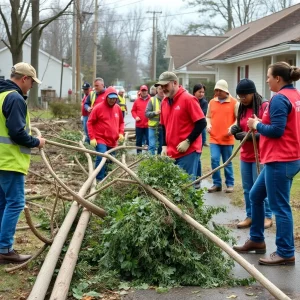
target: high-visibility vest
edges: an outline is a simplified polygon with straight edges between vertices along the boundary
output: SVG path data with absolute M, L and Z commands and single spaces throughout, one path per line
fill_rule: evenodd
M 159 110 L 160 108 L 160 102 L 158 98 L 156 97 L 158 96 L 153 96 L 155 97 L 151 97 L 150 101 L 152 102 L 153 112 Z M 159 115 L 155 115 L 157 116 L 152 117 L 154 118 L 148 119 L 148 125 L 149 127 L 153 127 L 158 126 L 160 117 Z
M 0 170 L 9 171 L 13 171 L 25 174 L 27 174 L 30 163 L 30 157 L 31 149 L 17 144 L 12 141 L 8 133 L 8 129 L 6 126 L 6 119 L 2 111 L 3 104 L 5 99 L 8 94 L 17 91 L 8 91 L 0 94 Z M 30 127 L 30 120 L 29 113 L 27 110 L 26 120 L 26 124 L 24 128 L 28 134 L 31 134 Z
M 96 92 L 95 91 L 91 91 L 90 93 L 91 107 L 93 107 L 96 99 Z
M 118 105 L 119 105 L 122 111 L 126 111 L 126 99 L 122 97 L 119 95 L 118 94 L 119 101 Z

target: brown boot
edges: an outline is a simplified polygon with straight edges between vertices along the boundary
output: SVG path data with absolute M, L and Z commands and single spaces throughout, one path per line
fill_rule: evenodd
M 233 186 L 228 186 L 225 191 L 225 193 L 233 193 L 234 189 Z
M 254 242 L 249 239 L 244 243 L 246 244 L 239 246 L 233 246 L 233 248 L 236 252 L 243 253 L 247 253 L 254 252 L 257 254 L 262 254 L 266 253 L 266 247 L 265 242 L 262 242 L 258 243 Z
M 211 193 L 215 192 L 222 191 L 222 187 L 220 186 L 213 185 L 212 187 L 208 188 L 208 192 Z
M 277 265 L 295 265 L 295 258 L 294 256 L 290 258 L 283 258 L 279 256 L 276 252 L 273 252 L 270 256 L 269 258 L 260 258 L 259 260 L 259 264 L 262 265 L 276 266 Z
M 249 228 L 251 226 L 252 220 L 252 219 L 247 217 L 244 221 L 242 221 L 237 224 L 237 228 L 241 229 L 244 228 Z
M 271 227 L 273 223 L 272 224 L 272 219 L 268 218 L 265 218 L 264 221 L 264 229 L 267 229 Z
M 0 264 L 10 264 L 8 263 L 20 264 L 30 259 L 31 257 L 31 255 L 23 255 L 19 254 L 14 250 L 11 251 L 11 252 L 4 254 L 0 254 Z

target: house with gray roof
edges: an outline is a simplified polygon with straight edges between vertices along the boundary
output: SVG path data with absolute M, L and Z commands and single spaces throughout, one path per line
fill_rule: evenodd
M 175 45 L 173 36 L 169 36 L 166 53 L 166 57 L 170 58 L 169 70 L 175 72 L 179 77 L 182 84 L 186 87 L 190 84 L 190 80 L 197 78 L 198 82 L 202 82 L 204 77 L 210 81 L 216 81 L 220 79 L 225 79 L 228 83 L 230 92 L 235 96 L 235 88 L 240 79 L 247 78 L 251 79 L 255 82 L 258 92 L 268 99 L 271 95 L 266 80 L 267 69 L 270 64 L 279 61 L 285 61 L 293 65 L 300 66 L 300 4 L 297 4 L 281 11 L 257 20 L 232 30 L 220 37 L 216 37 L 215 44 L 208 49 L 206 47 L 212 37 L 200 36 L 194 36 L 190 39 L 197 39 L 197 41 L 190 42 L 186 39 L 185 51 L 182 45 Z M 193 50 L 189 48 L 196 48 L 198 44 L 198 52 L 192 59 L 191 57 Z M 299 81 L 294 85 L 300 89 L 300 83 Z

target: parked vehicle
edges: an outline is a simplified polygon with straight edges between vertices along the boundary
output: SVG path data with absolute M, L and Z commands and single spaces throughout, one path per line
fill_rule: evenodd
M 123 86 L 113 86 L 113 88 L 115 88 L 117 92 L 118 94 L 120 90 L 123 89 L 125 90 Z
M 129 102 L 134 102 L 137 98 L 138 91 L 136 90 L 132 91 L 129 91 L 128 94 L 128 99 L 131 101 Z

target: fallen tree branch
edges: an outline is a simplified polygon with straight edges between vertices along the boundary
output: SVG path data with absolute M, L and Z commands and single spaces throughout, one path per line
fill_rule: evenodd
M 39 232 L 35 227 L 32 221 L 30 214 L 29 208 L 25 205 L 24 210 L 24 212 L 27 223 L 29 226 L 34 235 L 46 244 L 51 245 L 53 241 L 53 239 L 49 239 L 45 237 L 41 234 Z

